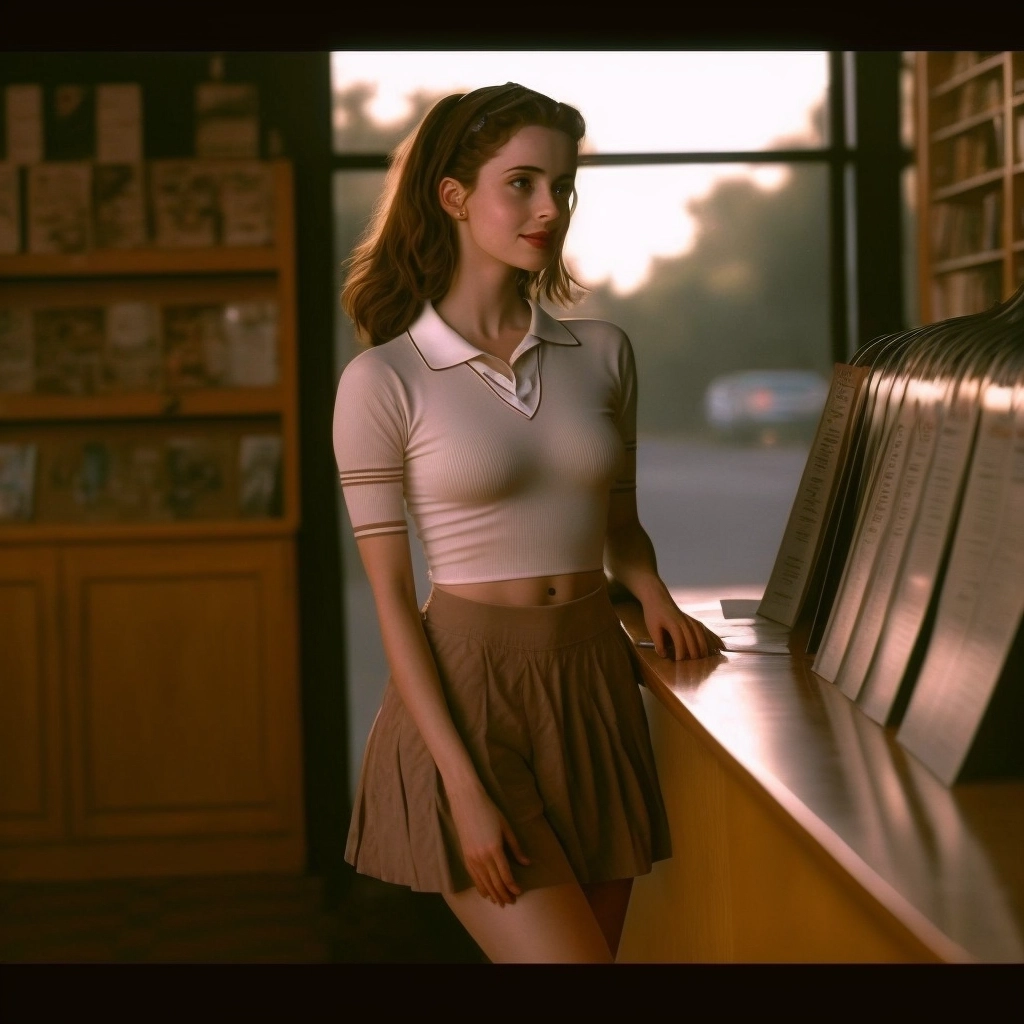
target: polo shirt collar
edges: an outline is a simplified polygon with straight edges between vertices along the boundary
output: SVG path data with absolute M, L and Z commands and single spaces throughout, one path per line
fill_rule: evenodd
M 441 318 L 430 301 L 426 301 L 420 315 L 408 330 L 409 338 L 429 367 L 435 370 L 445 369 L 471 360 L 482 355 L 481 350 L 470 344 Z M 548 313 L 536 302 L 528 299 L 531 310 L 531 321 L 527 338 L 535 338 L 539 341 L 565 345 L 580 345 L 578 341 L 563 324 Z

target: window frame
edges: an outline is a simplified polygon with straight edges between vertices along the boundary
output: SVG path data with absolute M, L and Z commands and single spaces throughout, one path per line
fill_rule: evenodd
M 856 349 L 879 334 L 905 330 L 900 217 L 892 215 L 894 197 L 899 211 L 900 176 L 913 161 L 913 151 L 900 139 L 899 75 L 903 60 L 902 51 L 860 52 L 827 50 L 828 143 L 823 146 L 797 149 L 604 153 L 581 153 L 579 166 L 636 166 L 702 164 L 824 164 L 828 173 L 830 358 L 835 362 L 847 362 Z M 331 147 L 330 188 L 338 172 L 387 169 L 389 153 L 339 153 Z M 871 203 L 883 205 L 890 219 L 887 225 L 876 220 Z M 891 109 L 880 110 L 877 105 L 891 92 Z M 885 195 L 889 201 L 879 204 L 878 195 Z M 895 124 L 895 136 L 886 135 Z

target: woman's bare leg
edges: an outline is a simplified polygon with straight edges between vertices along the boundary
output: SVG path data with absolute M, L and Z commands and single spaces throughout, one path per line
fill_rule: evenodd
M 614 958 L 617 954 L 633 883 L 632 877 L 604 882 L 582 884 L 583 892 L 596 918 Z
M 475 888 L 443 895 L 453 912 L 492 963 L 612 963 L 613 959 L 601 927 L 581 887 L 576 882 L 527 890 L 513 903 L 500 907 L 481 897 Z

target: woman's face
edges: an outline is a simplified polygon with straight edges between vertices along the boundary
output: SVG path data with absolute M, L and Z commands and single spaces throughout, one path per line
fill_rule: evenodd
M 556 258 L 569 223 L 577 160 L 576 144 L 565 134 L 557 130 L 538 126 L 526 126 L 517 131 L 479 170 L 477 181 L 464 202 L 466 217 L 460 224 L 460 261 L 496 261 L 509 267 L 531 271 L 541 271 Z

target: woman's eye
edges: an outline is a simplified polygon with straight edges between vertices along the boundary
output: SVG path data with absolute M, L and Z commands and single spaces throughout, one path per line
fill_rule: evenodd
M 510 183 L 515 189 L 522 189 L 530 187 L 531 181 L 527 178 L 521 177 L 512 180 Z

